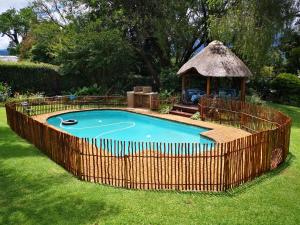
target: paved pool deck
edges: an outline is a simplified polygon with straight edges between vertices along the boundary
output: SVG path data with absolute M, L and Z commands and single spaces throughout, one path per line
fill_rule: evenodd
M 58 111 L 51 113 L 43 114 L 31 117 L 43 123 L 47 123 L 47 120 L 49 117 L 64 113 L 79 111 L 88 110 L 105 110 L 107 109 L 122 110 L 141 114 L 169 120 L 202 127 L 210 129 L 211 130 L 201 133 L 204 136 L 214 140 L 215 141 L 221 143 L 235 140 L 236 139 L 244 137 L 251 135 L 249 132 L 233 127 L 210 122 L 207 122 L 199 120 L 195 120 L 188 118 L 180 116 L 169 114 L 163 114 L 145 109 L 135 108 L 111 108 L 107 107 L 98 109 L 93 108 L 80 110 L 68 110 Z M 56 129 L 54 126 L 48 125 Z

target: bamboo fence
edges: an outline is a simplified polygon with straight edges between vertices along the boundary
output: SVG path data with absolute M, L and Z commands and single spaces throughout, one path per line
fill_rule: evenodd
M 121 107 L 126 106 L 126 99 L 118 96 L 109 97 L 105 96 L 101 97 L 94 96 L 73 98 L 64 96 L 60 97 L 44 98 L 27 100 L 29 107 L 19 102 L 6 103 L 7 120 L 12 130 L 41 150 L 53 160 L 75 176 L 82 180 L 131 189 L 165 189 L 191 191 L 221 192 L 238 186 L 261 175 L 266 172 L 275 168 L 286 159 L 289 149 L 291 119 L 285 115 L 273 109 L 237 101 L 227 101 L 209 98 L 203 98 L 199 104 L 199 113 L 203 119 L 224 124 L 229 124 L 250 131 L 252 135 L 229 142 L 223 143 L 206 144 L 194 143 L 159 143 L 120 141 L 107 139 L 97 139 L 79 138 L 58 130 L 34 119 L 30 116 L 63 110 L 110 107 Z

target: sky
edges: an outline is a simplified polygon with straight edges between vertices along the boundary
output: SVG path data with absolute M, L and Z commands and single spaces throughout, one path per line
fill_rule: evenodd
M 19 9 L 25 7 L 29 4 L 30 0 L 0 0 L 0 14 L 8 9 L 13 8 Z M 8 46 L 9 42 L 9 38 L 0 36 L 0 49 L 6 49 Z

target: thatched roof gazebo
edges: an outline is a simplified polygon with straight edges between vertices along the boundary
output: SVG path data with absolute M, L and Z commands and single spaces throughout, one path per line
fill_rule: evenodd
M 253 75 L 249 69 L 230 49 L 223 45 L 223 43 L 218 41 L 213 41 L 199 53 L 182 66 L 177 73 L 179 75 L 182 77 L 182 89 L 185 90 L 186 86 L 186 79 L 187 75 L 194 74 L 204 77 L 206 77 L 206 94 L 209 95 L 211 94 L 210 87 L 212 78 L 225 78 L 230 77 L 235 79 L 236 78 L 241 80 L 241 84 L 240 89 L 241 93 L 240 96 L 242 101 L 246 100 L 245 99 L 245 85 L 246 79 Z

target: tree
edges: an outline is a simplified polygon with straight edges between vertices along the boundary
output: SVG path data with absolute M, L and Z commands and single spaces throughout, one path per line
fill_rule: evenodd
M 30 49 L 28 50 L 30 51 L 29 56 L 32 61 L 49 63 L 54 64 L 60 64 L 57 59 L 56 59 L 59 53 L 57 47 L 60 43 L 61 38 L 64 34 L 64 30 L 57 24 L 51 21 L 43 21 L 33 27 L 30 35 L 33 39 L 31 43 L 32 45 Z
M 27 7 L 22 9 L 18 11 L 14 9 L 10 9 L 1 14 L 0 15 L 0 34 L 1 32 L 2 36 L 6 36 L 9 37 L 11 42 L 10 45 L 11 48 L 15 48 L 19 46 L 21 40 L 23 40 L 26 38 L 32 24 L 36 22 L 36 16 L 31 7 Z
M 107 87 L 114 87 L 121 84 L 126 85 L 129 81 L 128 79 L 131 71 L 133 70 L 134 62 L 134 54 L 126 41 L 122 38 L 122 34 L 116 29 L 104 30 L 96 33 L 92 26 L 88 26 L 81 33 L 75 33 L 73 29 L 64 34 L 64 36 L 61 41 L 61 47 L 57 46 L 61 52 L 60 52 L 57 60 L 61 62 L 61 68 L 64 74 L 72 74 L 72 75 L 86 81 L 90 85 L 95 83 Z
M 138 62 L 143 62 L 139 72 L 151 78 L 154 89 L 159 90 L 160 86 L 160 75 L 162 71 L 171 71 L 179 67 L 193 56 L 202 47 L 208 44 L 212 39 L 219 39 L 230 47 L 255 71 L 259 71 L 262 65 L 271 58 L 271 50 L 278 35 L 283 29 L 296 15 L 296 0 L 263 0 L 259 1 L 237 0 L 156 0 L 143 1 L 137 0 L 78 0 L 74 1 L 68 0 L 35 0 L 33 4 L 40 20 L 60 27 L 61 31 L 56 33 L 54 38 L 45 38 L 44 41 L 53 40 L 54 44 L 48 45 L 46 52 L 59 62 L 65 63 L 61 56 L 71 57 L 65 50 L 80 52 L 81 57 L 90 57 L 91 46 L 97 48 L 96 41 L 101 42 L 101 38 L 97 39 L 96 35 L 104 35 L 112 31 L 117 31 L 127 49 L 133 50 Z M 35 46 L 45 47 L 41 42 L 46 43 L 39 39 L 40 35 L 36 35 L 37 42 Z M 92 69 L 92 64 L 84 63 L 84 71 L 89 71 L 88 64 Z M 75 38 L 84 38 L 84 43 L 76 42 Z M 80 47 L 78 43 L 90 47 L 84 48 Z M 101 54 L 105 58 L 111 60 L 110 56 Z M 91 28 L 87 32 L 86 27 Z M 88 44 L 88 40 L 94 44 Z M 99 46 L 105 47 L 99 42 Z M 113 45 L 109 45 L 113 50 Z
M 282 59 L 284 62 L 285 71 L 291 73 L 297 74 L 300 70 L 300 33 L 292 30 L 290 30 L 285 32 L 283 36 L 281 38 L 279 48 L 282 53 L 283 57 Z
M 108 21 L 109 24 L 121 30 L 131 46 L 144 62 L 145 68 L 149 76 L 152 77 L 154 89 L 158 90 L 160 86 L 160 79 L 159 75 L 162 70 L 171 67 L 181 65 L 185 62 L 197 51 L 200 46 L 209 42 L 207 21 L 209 17 L 208 9 L 206 1 L 180 0 L 181 1 L 169 0 L 154 0 L 148 1 L 130 0 L 113 0 L 108 3 L 105 1 L 98 1 L 86 0 L 85 3 L 89 6 L 91 18 L 99 18 L 110 17 L 110 19 L 105 18 L 104 23 Z
M 244 60 L 245 60 L 254 72 L 259 71 L 262 66 L 270 60 L 270 52 L 276 43 L 280 33 L 284 32 L 285 26 L 295 19 L 295 13 L 297 10 L 295 0 L 267 0 L 255 1 L 241 0 L 237 1 L 233 0 L 231 6 L 224 15 L 219 16 L 215 15 L 210 17 L 210 35 L 212 39 L 219 39 L 229 46 Z M 211 7 L 222 3 L 224 1 L 215 0 Z
M 179 67 L 193 56 L 197 52 L 199 48 L 206 45 L 214 39 L 219 39 L 229 46 L 244 60 L 249 64 L 252 70 L 258 71 L 264 63 L 268 57 L 266 57 L 272 47 L 278 33 L 282 31 L 286 22 L 292 19 L 294 0 L 264 0 L 260 1 L 236 0 L 223 1 L 223 0 L 153 0 L 149 1 L 131 0 L 111 0 L 108 5 L 105 1 L 97 1 L 87 0 L 83 2 L 89 5 L 91 15 L 94 18 L 112 17 L 110 21 L 116 21 L 113 25 L 119 27 L 133 48 L 143 61 L 148 74 L 152 77 L 154 87 L 159 90 L 160 82 L 159 74 L 163 69 L 176 66 Z
M 34 0 L 32 3 L 34 10 L 37 14 L 40 21 L 45 21 L 52 22 L 62 27 L 66 26 L 70 23 L 77 17 L 81 16 L 87 10 L 85 5 L 79 2 L 81 1 L 78 0 Z

